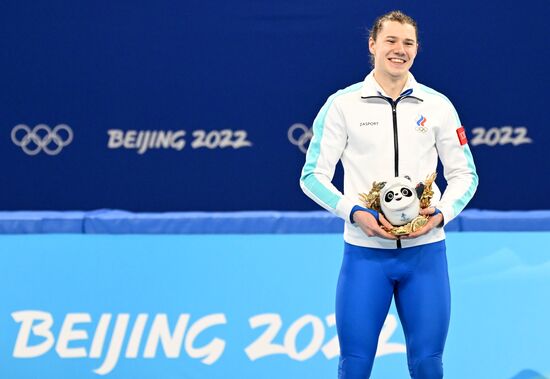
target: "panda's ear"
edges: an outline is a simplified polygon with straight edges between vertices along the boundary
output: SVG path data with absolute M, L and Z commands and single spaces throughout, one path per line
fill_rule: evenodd
M 405 178 L 412 182 L 412 178 L 411 180 L 410 176 L 406 175 L 403 177 Z
M 425 187 L 424 183 L 420 182 L 422 183 L 418 183 L 415 189 L 416 191 L 417 197 L 420 199 L 424 191 Z

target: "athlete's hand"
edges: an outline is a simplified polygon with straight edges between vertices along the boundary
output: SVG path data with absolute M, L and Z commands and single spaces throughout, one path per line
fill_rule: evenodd
M 387 239 L 396 240 L 397 237 L 387 232 L 381 228 L 378 222 L 374 216 L 368 212 L 359 210 L 354 213 L 353 216 L 354 221 L 361 229 L 367 236 L 371 237 L 375 236 Z M 384 217 L 380 212 L 379 216 L 379 220 L 382 225 L 388 229 L 394 228 Z
M 420 215 L 428 215 L 429 217 L 427 224 L 420 229 L 414 232 L 407 235 L 401 236 L 401 239 L 409 239 L 416 238 L 427 233 L 436 227 L 440 226 L 443 222 L 443 215 L 440 213 L 434 214 L 436 211 L 435 207 L 429 207 L 420 210 Z

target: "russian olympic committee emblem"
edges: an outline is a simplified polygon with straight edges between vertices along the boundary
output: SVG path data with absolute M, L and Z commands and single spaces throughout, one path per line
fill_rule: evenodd
M 428 125 L 426 125 L 427 119 L 424 115 L 420 115 L 420 114 L 416 117 L 415 122 L 416 125 L 415 130 L 422 133 L 426 133 L 428 130 Z
M 310 128 L 303 124 L 299 123 L 294 123 L 289 129 L 287 134 L 289 140 L 292 144 L 296 146 L 304 153 L 306 153 L 308 146 L 313 134 Z
M 20 124 L 14 127 L 11 132 L 11 138 L 14 144 L 22 148 L 23 152 L 32 156 L 36 155 L 42 151 L 51 156 L 59 154 L 63 148 L 72 142 L 74 133 L 68 125 L 64 124 L 60 124 L 51 129 L 48 125 L 42 124 L 36 125 L 32 130 L 28 125 Z

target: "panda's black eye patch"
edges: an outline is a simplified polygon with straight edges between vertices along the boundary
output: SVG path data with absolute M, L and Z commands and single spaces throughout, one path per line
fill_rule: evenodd
M 401 194 L 406 197 L 411 197 L 412 195 L 412 191 L 407 188 L 402 188 L 401 190 Z
M 394 196 L 393 192 L 391 191 L 389 191 L 385 196 L 385 202 L 391 202 L 389 201 L 393 200 Z

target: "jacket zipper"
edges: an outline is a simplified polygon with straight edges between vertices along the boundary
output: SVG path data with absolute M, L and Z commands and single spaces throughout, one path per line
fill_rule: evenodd
M 393 123 L 394 145 L 394 171 L 395 177 L 399 177 L 399 148 L 398 137 L 397 120 L 396 107 L 399 100 L 399 97 L 396 102 L 392 101 L 391 100 L 392 111 Z
M 395 177 L 399 177 L 399 147 L 398 138 L 397 117 L 396 108 L 399 101 L 405 98 L 410 97 L 422 101 L 422 100 L 414 96 L 410 96 L 406 95 L 406 96 L 399 97 L 394 101 L 390 98 L 383 96 L 369 96 L 364 98 L 381 98 L 387 101 L 391 105 L 392 109 L 393 128 L 394 142 L 394 171 Z M 400 249 L 402 248 L 401 242 L 398 238 L 397 243 L 397 248 Z
M 394 145 L 394 171 L 395 177 L 399 177 L 399 147 L 398 138 L 397 119 L 396 108 L 397 104 L 401 98 L 398 98 L 395 102 L 391 99 L 386 99 L 391 102 L 392 112 L 393 123 Z M 399 238 L 397 241 L 397 250 L 402 248 L 401 240 Z
M 393 99 L 382 96 L 372 96 L 364 97 L 364 99 L 373 98 L 379 98 L 383 99 L 391 105 L 392 111 L 393 128 L 394 140 L 394 173 L 395 177 L 399 177 L 399 147 L 398 138 L 397 117 L 396 108 L 398 103 L 403 99 L 410 97 L 418 100 L 423 101 L 413 96 L 406 95 L 404 96 L 398 97 L 394 102 Z

